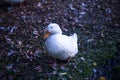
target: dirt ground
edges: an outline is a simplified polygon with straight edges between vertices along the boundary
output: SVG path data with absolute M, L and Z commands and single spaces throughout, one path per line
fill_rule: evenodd
M 102 66 L 96 67 L 96 65 L 100 63 L 96 61 L 99 59 L 93 59 L 90 54 L 94 50 L 96 54 L 101 53 L 101 55 L 107 55 L 108 52 L 110 54 L 117 53 L 120 57 L 119 52 L 119 50 L 118 50 L 120 42 L 120 16 L 119 12 L 120 10 L 118 0 L 26 0 L 21 4 L 11 5 L 1 0 L 0 3 L 0 79 L 3 80 L 41 80 L 46 79 L 51 80 L 55 79 L 60 80 L 74 80 L 78 79 L 85 80 L 110 80 L 115 79 L 115 77 L 119 80 L 118 76 L 113 77 L 111 72 L 110 76 L 107 71 L 105 73 L 105 69 L 100 67 Z M 50 65 L 53 61 L 53 57 L 49 56 L 45 49 L 44 44 L 45 40 L 43 38 L 44 31 L 46 26 L 52 22 L 54 22 L 59 24 L 63 31 L 63 34 L 69 35 L 72 33 L 76 32 L 78 35 L 78 40 L 79 52 L 77 56 L 64 68 L 59 67 L 51 68 Z M 118 57 L 114 57 L 116 58 L 112 61 L 117 64 L 117 63 L 113 61 L 118 61 Z M 106 52 L 104 52 L 104 46 L 100 45 L 104 43 Z M 103 74 L 100 74 L 99 69 L 102 70 Z M 101 59 L 99 60 L 104 59 L 106 60 L 106 56 L 105 58 L 99 58 Z M 108 66 L 112 66 L 110 65 L 108 64 Z M 109 57 L 112 58 L 113 60 L 113 57 Z M 116 75 L 118 75 L 117 72 Z M 96 58 L 98 57 L 97 55 Z M 74 68 L 73 70 L 71 69 Z M 85 72 L 84 70 L 85 67 Z

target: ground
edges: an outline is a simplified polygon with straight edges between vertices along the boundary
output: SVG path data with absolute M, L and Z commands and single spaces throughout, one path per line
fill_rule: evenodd
M 43 79 L 50 80 L 56 79 L 59 80 L 114 80 L 119 80 L 120 64 L 119 66 L 120 60 L 120 50 L 119 52 L 120 44 L 120 30 L 119 25 L 120 19 L 119 21 L 120 16 L 118 11 L 120 10 L 118 0 L 26 0 L 22 5 L 18 4 L 14 5 L 10 5 L 0 0 L 0 79 L 3 80 L 45 80 Z M 53 61 L 53 57 L 49 56 L 44 46 L 44 41 L 43 36 L 45 28 L 50 22 L 54 22 L 59 24 L 63 31 L 63 34 L 69 35 L 72 33 L 76 32 L 78 36 L 78 42 L 79 52 L 66 66 L 62 67 L 58 66 L 54 67 L 49 66 Z

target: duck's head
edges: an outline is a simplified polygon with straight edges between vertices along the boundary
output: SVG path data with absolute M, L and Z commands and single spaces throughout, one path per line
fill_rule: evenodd
M 51 34 L 61 34 L 62 32 L 58 24 L 54 23 L 50 23 L 47 27 L 47 31 Z
M 62 30 L 60 28 L 58 24 L 54 23 L 50 23 L 47 27 L 46 31 L 47 29 L 47 33 L 44 35 L 44 39 L 45 39 L 51 34 L 62 34 Z

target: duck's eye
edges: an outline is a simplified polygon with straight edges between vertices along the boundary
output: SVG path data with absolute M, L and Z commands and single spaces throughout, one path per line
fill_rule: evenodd
M 51 28 L 53 28 L 52 25 Z

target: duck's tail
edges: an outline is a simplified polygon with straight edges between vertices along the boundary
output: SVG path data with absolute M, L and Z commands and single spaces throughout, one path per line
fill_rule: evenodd
M 77 42 L 78 38 L 77 39 L 77 34 L 75 32 L 72 36 L 75 41 Z

